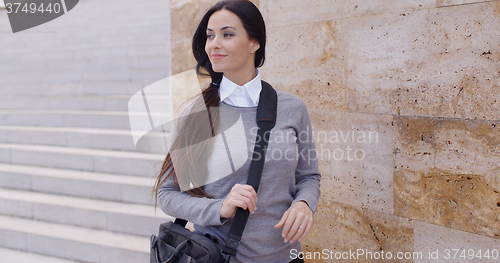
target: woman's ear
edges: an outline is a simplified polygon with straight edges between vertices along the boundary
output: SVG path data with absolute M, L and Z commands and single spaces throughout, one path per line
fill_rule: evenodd
M 258 41 L 256 40 L 252 40 L 252 53 L 255 53 L 260 47 L 260 45 Z

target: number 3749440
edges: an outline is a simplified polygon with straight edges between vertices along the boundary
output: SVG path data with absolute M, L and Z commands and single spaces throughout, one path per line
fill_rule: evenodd
M 7 13 L 18 13 L 22 12 L 27 14 L 29 13 L 33 14 L 38 13 L 57 13 L 64 12 L 62 9 L 61 5 L 58 3 L 49 3 L 44 6 L 44 3 L 39 3 L 37 6 L 37 3 L 7 3 L 5 6 Z
M 489 260 L 487 259 L 495 260 L 499 259 L 499 253 L 497 249 L 475 249 L 477 250 L 471 249 L 445 249 L 441 251 L 443 252 L 442 257 L 447 260 L 450 259 L 454 260 L 463 259 L 467 259 L 471 260 L 474 259 L 478 259 Z M 441 254 L 438 249 L 433 256 Z M 434 253 L 430 252 L 430 256 Z

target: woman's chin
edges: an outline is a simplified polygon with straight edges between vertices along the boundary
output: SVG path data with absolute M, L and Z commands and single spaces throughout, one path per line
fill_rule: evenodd
M 222 73 L 224 72 L 224 68 L 220 67 L 212 66 L 213 71 L 217 73 Z

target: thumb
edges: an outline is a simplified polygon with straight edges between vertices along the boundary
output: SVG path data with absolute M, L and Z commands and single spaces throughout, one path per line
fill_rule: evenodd
M 282 227 L 283 227 L 288 215 L 288 209 L 283 215 L 281 219 L 274 227 L 277 229 L 281 228 Z

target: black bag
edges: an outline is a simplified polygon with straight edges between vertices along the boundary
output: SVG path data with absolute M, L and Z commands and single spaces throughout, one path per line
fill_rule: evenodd
M 175 222 L 168 222 L 160 225 L 159 236 L 151 235 L 151 244 L 150 263 L 222 263 L 229 262 L 230 257 L 236 255 L 237 247 L 239 243 L 249 215 L 249 211 L 238 208 L 233 220 L 227 239 L 225 247 L 219 244 L 217 238 L 206 234 L 205 236 L 192 232 L 184 227 L 188 221 L 181 219 L 176 219 Z M 257 140 L 251 162 L 247 184 L 252 185 L 257 193 L 260 184 L 270 132 L 269 131 L 274 127 L 277 114 L 277 92 L 266 82 L 262 81 L 262 88 L 257 109 L 257 123 L 259 128 L 257 138 L 264 138 L 260 140 Z
M 223 263 L 225 261 L 221 254 L 222 247 L 218 243 L 216 237 L 212 237 L 208 234 L 205 236 L 192 232 L 185 227 L 186 220 L 177 220 L 174 222 L 168 222 L 160 225 L 159 236 L 152 235 L 151 240 L 151 246 L 150 263 L 171 263 L 204 262 Z

